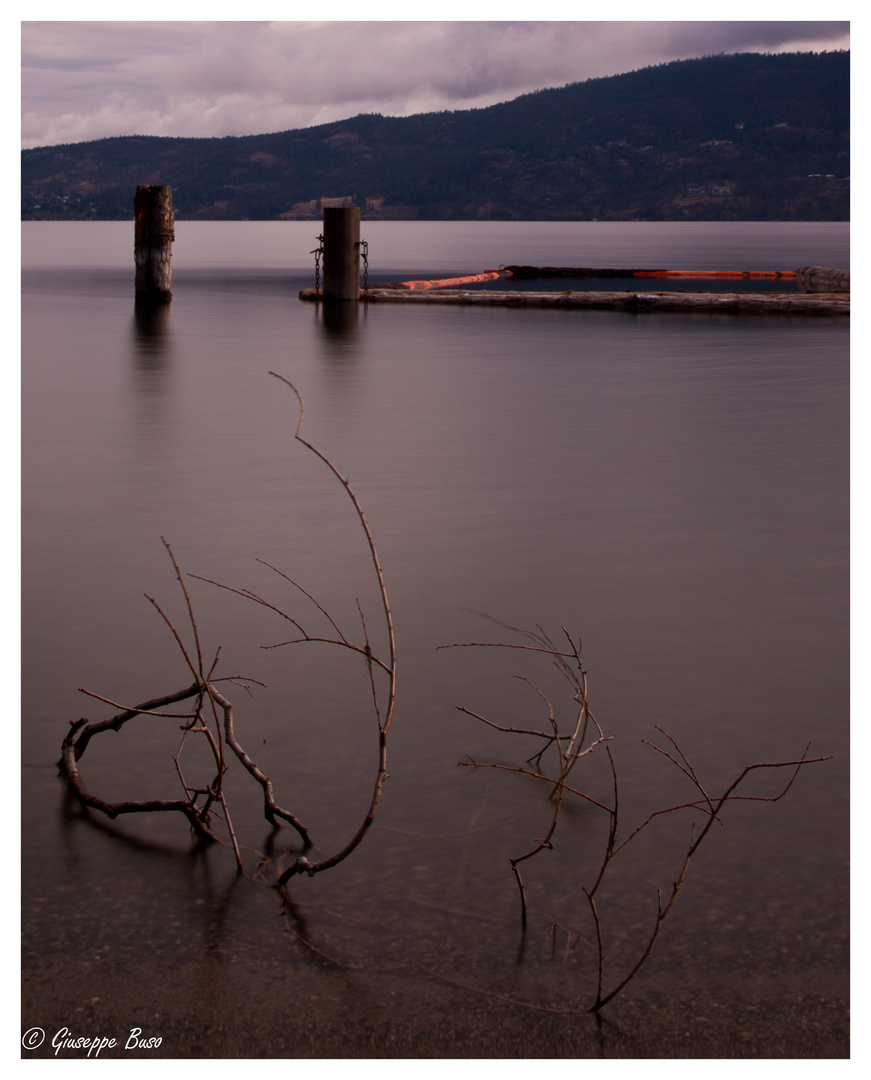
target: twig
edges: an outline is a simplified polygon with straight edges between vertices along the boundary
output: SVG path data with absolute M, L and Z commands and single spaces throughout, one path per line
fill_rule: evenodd
M 341 639 L 346 640 L 339 627 L 324 607 L 304 588 L 297 582 L 282 571 L 271 564 L 262 559 L 257 559 L 257 561 L 266 566 L 287 581 L 304 595 L 321 612 L 334 628 Z
M 149 715 L 158 717 L 178 719 L 186 719 L 196 714 L 186 713 L 172 713 L 150 709 L 132 707 L 134 708 L 127 707 L 111 699 L 88 690 L 84 687 L 79 687 L 79 692 L 112 706 L 112 707 L 121 709 L 128 713 L 128 719 L 136 715 Z

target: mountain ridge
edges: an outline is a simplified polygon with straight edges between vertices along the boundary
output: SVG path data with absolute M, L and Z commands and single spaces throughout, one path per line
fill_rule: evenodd
M 769 54 L 739 53 L 679 61 L 535 91 L 489 107 L 392 117 L 369 113 L 314 127 L 255 135 L 197 138 L 132 135 L 22 151 L 22 220 L 115 220 L 131 218 L 136 184 L 171 183 L 178 220 L 314 220 L 325 205 L 357 204 L 368 219 L 541 220 L 849 220 L 849 52 Z

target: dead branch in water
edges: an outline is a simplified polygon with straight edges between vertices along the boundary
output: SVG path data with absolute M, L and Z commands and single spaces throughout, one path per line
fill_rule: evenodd
M 153 598 L 147 597 L 166 623 L 194 677 L 193 683 L 182 690 L 127 708 L 82 687 L 81 692 L 123 710 L 109 720 L 91 723 L 85 717 L 73 723 L 63 742 L 60 770 L 72 786 L 80 805 L 101 811 L 113 819 L 122 814 L 173 811 L 183 813 L 201 839 L 218 840 L 210 819 L 218 806 L 239 871 L 243 869 L 242 858 L 223 788 L 223 779 L 228 767 L 224 747 L 229 746 L 264 789 L 264 814 L 273 826 L 279 825 L 276 818 L 280 817 L 295 828 L 305 843 L 309 842 L 307 830 L 292 814 L 275 803 L 271 781 L 250 759 L 235 737 L 232 705 L 216 686 L 216 682 L 255 682 L 240 676 L 213 679 L 217 656 L 207 671 L 204 667 L 198 629 L 191 601 L 177 562 L 169 544 L 163 540 L 185 599 L 195 648 L 189 652 L 176 626 Z M 77 764 L 95 735 L 107 730 L 118 731 L 138 715 L 181 720 L 182 741 L 174 758 L 175 769 L 184 792 L 184 798 L 176 800 L 147 800 L 110 803 L 87 790 Z M 214 778 L 203 787 L 192 787 L 185 779 L 180 760 L 182 750 L 189 735 L 201 735 L 207 743 L 215 767 Z M 165 711 L 165 706 L 195 698 L 190 710 L 181 713 Z
M 501 623 L 502 628 L 524 637 L 530 644 L 503 642 L 454 643 L 447 648 L 463 647 L 509 649 L 538 653 L 548 657 L 569 687 L 574 705 L 568 727 L 564 728 L 551 700 L 537 685 L 523 675 L 519 677 L 531 687 L 545 707 L 548 722 L 538 728 L 501 725 L 461 705 L 458 710 L 501 732 L 531 736 L 541 741 L 540 749 L 519 766 L 467 760 L 458 764 L 473 768 L 491 768 L 514 772 L 548 784 L 553 807 L 547 832 L 525 853 L 509 858 L 521 900 L 521 924 L 525 930 L 528 915 L 527 896 L 519 865 L 554 845 L 554 837 L 567 797 L 577 798 L 607 814 L 608 831 L 601 860 L 591 882 L 583 890 L 596 933 L 597 975 L 595 998 L 587 1011 L 596 1013 L 622 991 L 648 959 L 663 923 L 675 905 L 693 857 L 728 802 L 739 801 L 776 802 L 786 795 L 803 766 L 831 759 L 831 755 L 808 758 L 809 744 L 799 759 L 749 764 L 717 795 L 712 795 L 698 777 L 696 770 L 677 742 L 661 728 L 657 728 L 671 746 L 667 749 L 643 739 L 644 743 L 669 760 L 691 783 L 698 793 L 698 797 L 653 811 L 622 840 L 618 839 L 619 805 L 617 772 L 609 741 L 589 707 L 587 673 L 581 660 L 581 645 L 562 627 L 567 645 L 559 648 L 540 626 L 531 632 Z M 657 818 L 683 811 L 702 817 L 699 829 L 694 819 L 684 856 L 665 901 L 658 890 L 654 924 L 633 967 L 610 991 L 605 989 L 606 954 L 603 936 L 603 919 L 595 900 L 613 859 Z M 612 796 L 609 804 L 586 793 L 575 781 L 571 786 L 566 782 L 577 763 L 603 745 L 611 780 Z M 739 787 L 753 771 L 791 769 L 788 780 L 776 794 L 761 796 L 738 794 Z M 545 755 L 556 761 L 547 769 L 541 764 Z
M 81 692 L 122 710 L 110 719 L 92 723 L 85 717 L 73 723 L 63 742 L 59 766 L 82 807 L 97 810 L 113 819 L 122 814 L 171 811 L 184 814 L 201 840 L 219 840 L 211 816 L 221 818 L 240 873 L 244 867 L 222 783 L 228 767 L 227 746 L 263 790 L 265 819 L 276 829 L 286 822 L 295 829 L 307 848 L 312 845 L 308 830 L 294 814 L 276 803 L 273 783 L 240 744 L 235 732 L 233 705 L 216 684 L 232 682 L 248 687 L 254 680 L 236 676 L 214 679 L 218 653 L 207 670 L 204 663 L 199 630 L 184 578 L 169 544 L 163 540 L 185 601 L 193 647 L 189 649 L 175 625 L 153 597 L 147 597 L 171 633 L 194 680 L 187 688 L 129 707 L 81 687 Z M 373 651 L 363 610 L 358 606 L 362 630 L 362 643 L 354 643 L 321 604 L 308 591 L 276 567 L 264 564 L 299 590 L 327 621 L 335 636 L 310 635 L 299 622 L 271 602 L 245 589 L 238 589 L 200 578 L 272 610 L 292 624 L 301 636 L 283 644 L 318 641 L 349 649 L 364 657 L 368 669 L 372 702 L 377 723 L 379 753 L 378 768 L 368 809 L 355 833 L 340 850 L 314 863 L 301 856 L 281 876 L 277 884 L 283 894 L 289 877 L 306 872 L 310 876 L 341 863 L 361 842 L 373 823 L 387 775 L 386 745 L 395 707 L 395 641 L 392 616 L 382 570 L 368 522 L 354 491 L 329 458 L 301 436 L 305 406 L 297 389 L 282 376 L 271 373 L 294 391 L 301 411 L 294 438 L 325 463 L 344 488 L 362 526 L 373 563 L 384 615 L 388 656 L 384 660 Z M 179 799 L 109 802 L 89 792 L 77 765 L 93 737 L 107 730 L 120 731 L 131 719 L 144 716 L 181 721 L 182 741 L 172 763 L 185 796 Z M 180 759 L 188 737 L 199 736 L 205 740 L 215 768 L 212 781 L 197 788 L 187 782 Z M 379 700 L 375 673 L 388 676 L 384 702 Z M 194 698 L 191 708 L 183 712 L 168 712 L 166 707 Z M 260 867 L 254 877 L 262 878 Z

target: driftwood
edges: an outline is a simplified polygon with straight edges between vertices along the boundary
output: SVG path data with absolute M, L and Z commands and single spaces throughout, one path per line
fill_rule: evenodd
M 796 283 L 799 288 L 808 290 L 813 292 L 850 293 L 850 271 L 816 266 L 799 267 L 796 273 Z
M 668 312 L 745 314 L 816 315 L 850 315 L 849 293 L 823 293 L 685 292 L 677 291 L 647 292 L 573 291 L 556 292 L 467 290 L 406 290 L 369 288 L 366 298 L 371 303 L 440 304 L 534 308 L 613 310 L 634 314 Z M 308 289 L 300 292 L 300 300 L 317 301 L 323 297 L 318 289 Z

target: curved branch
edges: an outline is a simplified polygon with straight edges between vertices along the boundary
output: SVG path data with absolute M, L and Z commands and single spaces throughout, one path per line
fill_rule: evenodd
M 85 717 L 78 722 L 81 732 L 75 744 L 75 760 L 79 759 L 86 748 L 91 737 L 108 729 L 119 731 L 124 724 L 138 715 L 148 714 L 167 705 L 198 695 L 201 689 L 199 682 L 194 682 L 191 686 L 172 694 L 148 700 L 105 721 L 90 724 Z M 91 696 L 97 696 L 80 687 L 80 691 Z
M 363 651 L 368 663 L 371 677 L 372 663 L 377 664 L 387 673 L 388 691 L 384 715 L 382 720 L 372 681 L 373 704 L 377 720 L 379 745 L 378 768 L 367 813 L 355 833 L 344 847 L 332 856 L 314 863 L 303 857 L 299 859 L 280 876 L 276 886 L 282 888 L 293 875 L 305 873 L 310 876 L 336 866 L 351 854 L 361 842 L 371 827 L 379 805 L 384 783 L 388 777 L 387 768 L 387 738 L 394 714 L 396 690 L 396 657 L 393 619 L 381 565 L 369 525 L 360 503 L 349 482 L 326 455 L 301 436 L 305 412 L 303 399 L 296 387 L 290 381 L 274 372 L 269 372 L 293 391 L 299 403 L 300 415 L 294 437 L 325 464 L 341 484 L 352 503 L 365 535 L 375 572 L 385 620 L 389 654 L 387 663 L 379 661 L 372 655 L 364 622 L 365 647 Z M 345 640 L 332 642 L 353 648 Z
M 348 480 L 343 477 L 331 460 L 312 444 L 301 437 L 304 418 L 304 405 L 302 397 L 296 387 L 288 380 L 274 372 L 269 373 L 287 385 L 295 394 L 300 406 L 300 417 L 294 438 L 323 461 L 343 486 L 353 505 L 364 531 L 377 577 L 388 634 L 389 648 L 389 668 L 395 672 L 395 639 L 392 616 L 382 570 L 372 534 L 363 510 Z M 392 714 L 392 706 L 385 720 L 385 729 L 389 730 Z
M 99 810 L 112 820 L 122 814 L 161 811 L 179 812 L 185 815 L 196 832 L 203 838 L 212 841 L 217 840 L 192 800 L 161 800 L 129 801 L 111 803 L 92 795 L 87 791 L 78 769 L 75 736 L 88 722 L 84 717 L 73 723 L 62 744 L 61 768 L 82 806 Z

